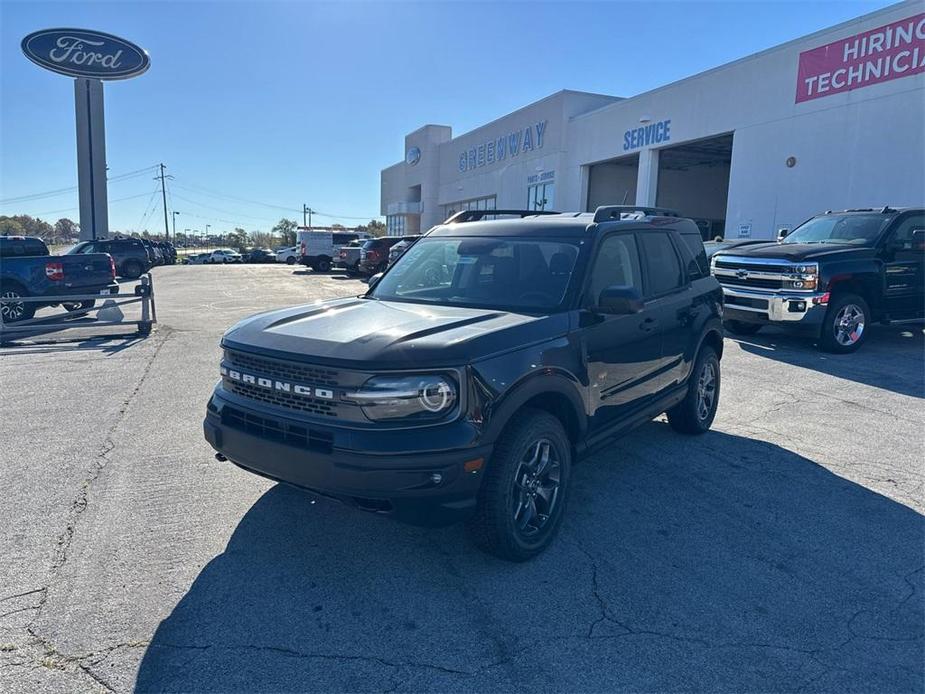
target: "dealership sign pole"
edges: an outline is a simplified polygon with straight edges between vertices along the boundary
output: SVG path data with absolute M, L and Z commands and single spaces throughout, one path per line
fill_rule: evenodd
M 78 29 L 47 29 L 31 33 L 22 40 L 21 47 L 27 58 L 45 69 L 75 78 L 75 98 L 79 197 L 80 205 L 80 240 L 104 239 L 108 234 L 108 218 L 103 91 L 103 80 L 127 79 L 141 74 L 148 69 L 150 62 L 147 52 L 133 43 L 107 33 Z

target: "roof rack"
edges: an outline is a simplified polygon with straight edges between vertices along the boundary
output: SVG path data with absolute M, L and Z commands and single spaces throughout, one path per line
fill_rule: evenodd
M 616 219 L 618 220 L 625 214 L 640 213 L 645 216 L 680 217 L 679 213 L 674 210 L 666 208 L 638 206 L 634 205 L 611 205 L 609 206 L 599 206 L 595 211 L 593 221 L 595 223 L 599 223 Z
M 459 223 L 482 220 L 486 216 L 504 215 L 524 217 L 538 215 L 551 215 L 560 213 L 553 211 L 549 211 L 506 209 L 487 209 L 483 210 L 463 210 L 456 213 L 442 223 L 447 224 Z

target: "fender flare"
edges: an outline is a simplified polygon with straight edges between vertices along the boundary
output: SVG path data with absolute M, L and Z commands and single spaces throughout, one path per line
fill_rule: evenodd
M 573 375 L 562 371 L 541 371 L 530 373 L 514 384 L 510 388 L 492 408 L 485 428 L 484 439 L 494 443 L 516 413 L 528 402 L 538 396 L 551 395 L 557 398 L 563 398 L 570 408 L 567 412 L 573 421 L 564 423 L 567 430 L 574 428 L 574 436 L 575 442 L 582 439 L 587 429 L 587 417 L 585 404 L 581 396 L 581 386 Z
M 719 340 L 719 349 L 718 358 L 722 359 L 724 336 L 724 331 L 721 319 L 715 317 L 708 320 L 705 324 L 702 330 L 694 352 L 692 356 L 692 363 L 696 358 L 707 339 L 712 333 L 716 333 Z

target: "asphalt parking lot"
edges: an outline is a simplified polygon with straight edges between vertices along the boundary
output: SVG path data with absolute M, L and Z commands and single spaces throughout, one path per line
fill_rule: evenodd
M 0 525 L 0 688 L 4 691 L 523 691 L 924 691 L 925 443 L 925 365 L 922 329 L 876 328 L 861 353 L 839 357 L 821 354 L 801 339 L 770 331 L 742 341 L 727 339 L 720 410 L 713 431 L 697 440 L 678 436 L 662 421 L 654 421 L 577 467 L 567 521 L 555 546 L 532 563 L 512 566 L 477 552 L 459 527 L 431 530 L 404 526 L 311 498 L 216 461 L 200 430 L 204 406 L 218 373 L 219 337 L 232 322 L 258 310 L 361 292 L 362 283 L 281 266 L 179 266 L 154 270 L 159 326 L 151 338 L 51 343 L 40 340 L 0 349 L 3 406 Z

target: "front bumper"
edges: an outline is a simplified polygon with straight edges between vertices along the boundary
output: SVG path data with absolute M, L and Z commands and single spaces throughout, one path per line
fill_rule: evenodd
M 267 409 L 253 407 L 230 397 L 218 386 L 209 402 L 203 426 L 205 438 L 217 452 L 241 468 L 265 477 L 297 486 L 317 495 L 334 499 L 363 510 L 374 512 L 416 525 L 441 526 L 464 520 L 474 509 L 483 471 L 465 472 L 464 463 L 479 459 L 487 461 L 491 453 L 491 445 L 471 446 L 446 450 L 432 447 L 435 441 L 471 439 L 463 422 L 451 423 L 434 429 L 457 428 L 442 435 L 434 430 L 423 437 L 417 429 L 356 431 L 288 417 Z M 396 435 L 403 437 L 404 451 L 384 453 L 396 447 Z
M 828 295 L 824 293 L 794 292 L 775 292 L 745 289 L 723 285 L 724 299 L 724 318 L 751 323 L 778 322 L 793 325 L 815 327 L 820 326 L 826 312 Z

